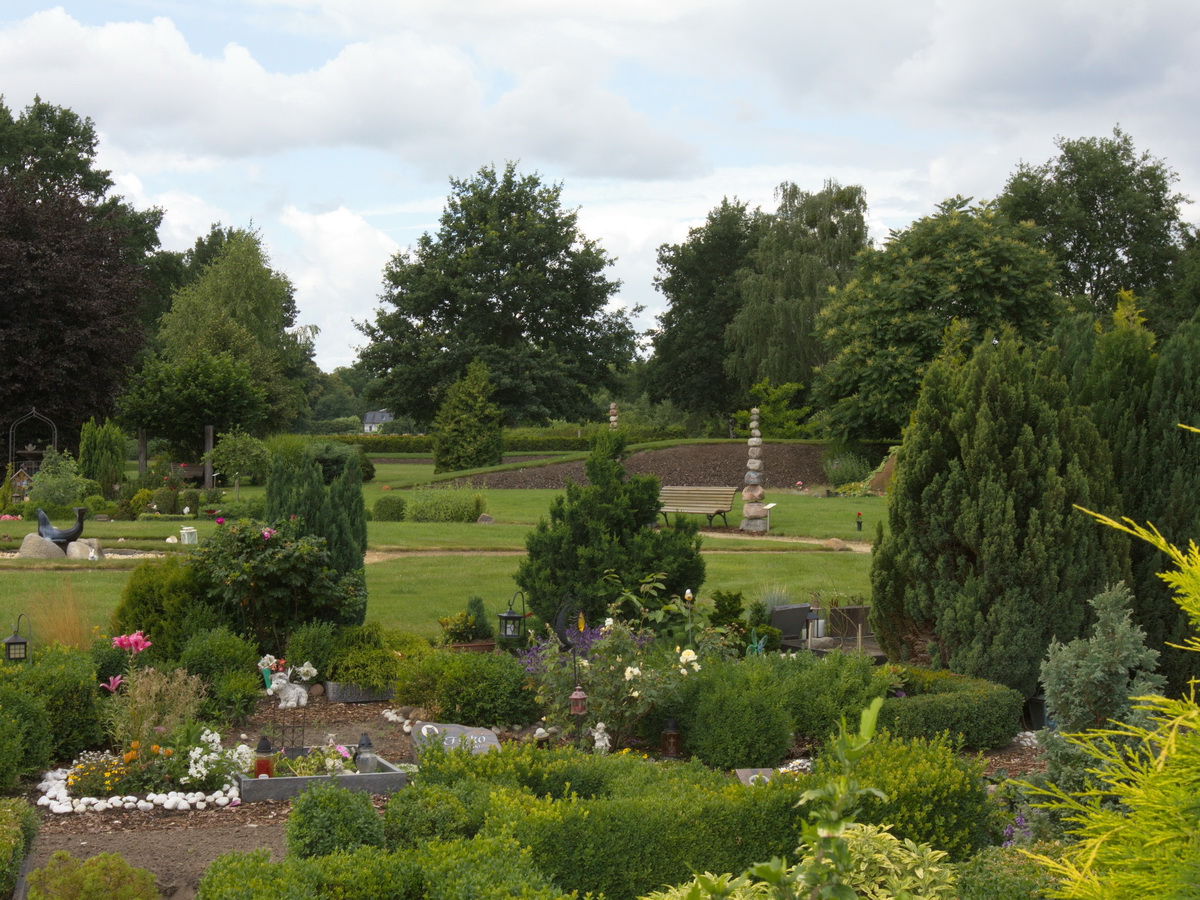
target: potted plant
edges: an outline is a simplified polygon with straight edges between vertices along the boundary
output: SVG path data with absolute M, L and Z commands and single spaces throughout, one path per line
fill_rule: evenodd
M 495 649 L 494 630 L 485 610 L 483 598 L 477 596 L 473 596 L 468 599 L 466 610 L 453 616 L 439 619 L 439 623 L 442 627 L 445 641 L 451 649 L 468 652 L 490 652 Z

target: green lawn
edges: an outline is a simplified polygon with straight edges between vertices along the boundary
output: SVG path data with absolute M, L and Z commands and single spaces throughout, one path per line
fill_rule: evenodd
M 493 613 L 503 609 L 516 588 L 512 579 L 528 529 L 547 514 L 556 490 L 495 490 L 488 492 L 488 512 L 497 520 L 493 525 L 397 522 L 369 522 L 368 536 L 370 551 L 455 551 L 451 554 L 383 559 L 368 566 L 369 619 L 430 635 L 437 633 L 437 618 L 461 609 L 470 595 L 479 594 Z M 708 574 L 703 590 L 741 590 L 750 601 L 769 591 L 782 592 L 800 602 L 815 592 L 837 591 L 852 595 L 869 595 L 869 554 L 812 552 L 818 547 L 746 537 L 730 539 L 710 537 L 703 542 Z M 0 562 L 0 625 L 53 600 L 67 586 L 74 594 L 89 625 L 104 626 L 135 561 L 115 561 L 102 564 L 62 563 L 51 566 L 34 561 L 4 560 Z M 772 494 L 771 535 L 872 540 L 876 523 L 885 517 L 885 501 L 879 498 L 829 498 L 782 492 Z M 97 538 L 108 549 L 181 549 L 164 541 L 186 524 L 196 528 L 200 542 L 218 526 L 210 520 L 186 522 L 87 522 L 83 536 Z M 15 550 L 26 533 L 36 532 L 36 520 L 0 523 L 9 538 L 0 547 Z M 381 464 L 378 470 L 421 469 L 423 464 Z M 855 530 L 855 513 L 863 512 L 864 531 Z M 262 488 L 242 488 L 243 497 L 261 492 Z M 731 524 L 739 519 L 737 510 L 729 515 Z

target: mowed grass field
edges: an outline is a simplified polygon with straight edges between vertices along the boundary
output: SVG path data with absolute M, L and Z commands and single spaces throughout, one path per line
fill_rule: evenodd
M 482 595 L 491 614 L 502 610 L 517 589 L 513 576 L 523 554 L 526 534 L 548 511 L 556 490 L 487 490 L 487 511 L 496 521 L 492 525 L 370 521 L 368 525 L 368 620 L 430 636 L 438 632 L 437 619 L 462 609 L 469 595 Z M 768 538 L 705 536 L 703 545 L 707 574 L 701 593 L 719 589 L 742 591 L 751 600 L 769 593 L 803 601 L 816 592 L 868 596 L 870 555 L 862 552 L 826 552 L 817 545 L 779 538 L 841 539 L 849 541 L 872 541 L 877 523 L 887 517 L 884 498 L 833 498 L 782 491 L 767 497 L 775 505 Z M 82 618 L 81 627 L 106 629 L 110 614 L 137 560 L 111 559 L 102 563 L 71 562 L 51 563 L 0 558 L 0 625 L 12 623 L 22 611 L 33 620 L 34 634 L 61 628 L 61 613 L 70 605 L 70 618 Z M 196 528 L 200 542 L 217 527 L 212 521 L 198 520 L 191 522 L 87 522 L 83 536 L 98 538 L 106 549 L 160 549 L 186 553 L 180 545 L 164 543 L 185 524 Z M 432 474 L 432 466 L 421 463 L 377 464 L 377 477 L 363 491 L 369 509 L 387 484 L 402 496 Z M 36 532 L 36 521 L 1 522 L 0 549 L 15 550 L 26 533 Z M 262 488 L 242 487 L 242 499 L 261 493 Z M 863 513 L 863 531 L 856 529 L 857 512 Z M 741 519 L 736 509 L 729 516 L 731 524 Z

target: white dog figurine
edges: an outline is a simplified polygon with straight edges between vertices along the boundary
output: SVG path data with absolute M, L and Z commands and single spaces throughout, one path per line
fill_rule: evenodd
M 279 709 L 291 709 L 306 706 L 308 699 L 308 691 L 304 686 L 291 683 L 289 679 L 289 674 L 285 672 L 277 672 L 271 675 L 271 687 L 265 692 L 279 697 Z

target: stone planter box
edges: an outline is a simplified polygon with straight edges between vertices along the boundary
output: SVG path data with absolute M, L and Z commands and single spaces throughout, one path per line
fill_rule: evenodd
M 330 702 L 353 703 L 390 701 L 394 695 L 394 688 L 383 691 L 368 690 L 351 683 L 343 683 L 324 681 L 325 695 Z
M 390 794 L 406 785 L 406 775 L 384 759 L 378 758 L 378 771 L 371 773 L 362 773 L 295 777 L 291 776 L 264 778 L 253 778 L 241 775 L 237 778 L 242 802 L 253 802 L 267 800 L 291 800 L 315 784 L 328 782 L 335 779 L 338 786 L 348 790 L 379 794 Z

